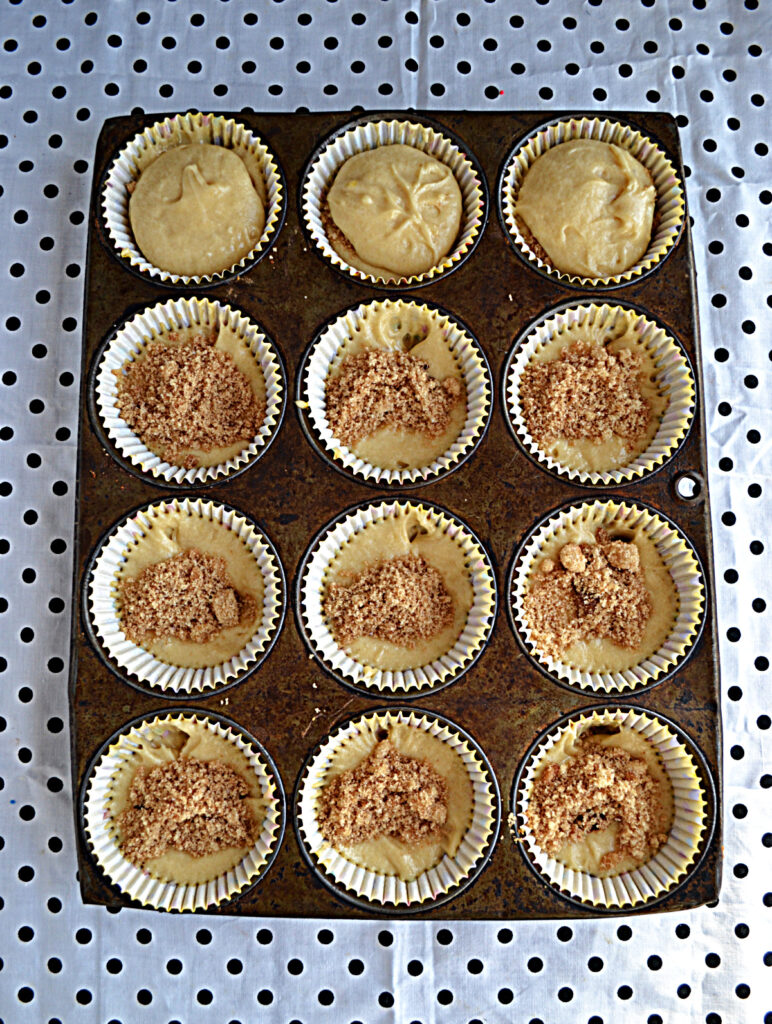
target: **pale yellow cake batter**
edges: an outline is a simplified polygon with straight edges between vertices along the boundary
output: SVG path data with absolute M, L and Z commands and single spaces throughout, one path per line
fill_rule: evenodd
M 342 245 L 338 239 L 332 238 L 333 247 L 347 263 L 373 276 L 383 279 L 421 274 L 435 266 L 451 251 L 459 232 L 463 208 L 461 192 L 451 168 L 435 158 L 412 146 L 393 144 L 353 155 L 340 168 L 326 197 L 332 219 L 349 243 Z
M 229 355 L 237 367 L 247 379 L 260 405 L 264 407 L 266 394 L 265 379 L 259 362 L 246 343 L 227 323 L 222 323 L 215 330 L 213 348 Z M 207 337 L 212 331 L 211 327 L 199 325 L 179 328 L 152 338 L 133 359 L 126 362 L 121 371 L 116 371 L 117 376 L 131 363 L 139 363 L 143 361 L 151 345 L 181 346 L 197 338 Z M 235 457 L 244 450 L 251 438 L 223 447 L 216 447 L 206 451 L 195 448 L 180 448 L 178 458 L 192 456 L 200 467 L 220 465 Z M 165 458 L 164 451 L 156 446 L 148 446 L 150 450 L 161 458 Z
M 143 169 L 129 200 L 129 218 L 137 246 L 150 263 L 163 270 L 186 276 L 210 275 L 226 270 L 249 254 L 259 241 L 265 225 L 265 191 L 261 176 L 251 177 L 246 165 L 236 151 L 207 143 L 195 142 L 167 149 Z
M 612 325 L 599 326 L 594 324 L 574 325 L 561 331 L 537 349 L 530 362 L 537 363 L 550 362 L 558 359 L 562 351 L 577 341 L 604 345 L 609 352 L 617 353 L 624 349 L 634 351 L 642 357 L 640 376 L 640 391 L 650 406 L 650 419 L 648 429 L 634 442 L 615 434 L 601 443 L 595 443 L 586 438 L 574 439 L 559 438 L 545 443 L 541 449 L 564 467 L 584 472 L 606 472 L 627 465 L 648 448 L 656 434 L 670 402 L 660 382 L 661 369 L 650 352 L 640 342 L 631 317 L 619 310 Z
M 560 658 L 561 662 L 577 669 L 593 672 L 621 672 L 634 666 L 645 660 L 661 647 L 673 628 L 679 612 L 679 601 L 675 584 L 654 543 L 645 533 L 641 526 L 631 529 L 622 523 L 606 522 L 602 511 L 598 511 L 583 519 L 561 526 L 543 546 L 530 574 L 532 580 L 538 572 L 544 559 L 550 558 L 557 563 L 560 549 L 568 543 L 595 544 L 595 531 L 603 526 L 611 538 L 633 541 L 638 549 L 645 584 L 651 599 L 653 610 L 647 622 L 641 643 L 634 649 L 623 647 L 606 638 L 596 638 L 576 642 L 565 648 Z
M 558 270 L 583 277 L 598 278 L 616 275 L 632 267 L 647 251 L 651 237 L 656 191 L 649 172 L 628 150 L 616 145 L 589 139 L 577 139 L 548 148 L 527 171 L 516 201 L 516 216 L 523 220 Z

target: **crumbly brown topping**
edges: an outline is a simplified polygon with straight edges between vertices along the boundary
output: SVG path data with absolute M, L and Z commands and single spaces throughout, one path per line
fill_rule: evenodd
M 642 356 L 628 348 L 612 353 L 604 345 L 575 341 L 563 350 L 559 358 L 546 362 L 530 363 L 523 370 L 520 387 L 520 397 L 524 418 L 529 431 L 540 445 L 557 439 L 586 440 L 598 444 L 617 435 L 631 444 L 644 435 L 650 423 L 651 406 L 641 389 Z
M 238 593 L 228 573 L 224 559 L 189 549 L 163 561 L 147 566 L 134 578 L 123 579 L 119 584 L 122 603 L 121 620 L 123 631 L 132 642 L 140 644 L 159 639 L 172 639 L 205 643 L 224 630 L 255 618 L 257 605 L 251 596 Z
M 663 845 L 667 837 L 660 832 L 662 811 L 659 783 L 649 773 L 645 761 L 620 748 L 581 742 L 581 754 L 558 764 L 548 764 L 534 784 L 526 816 L 538 846 L 548 854 L 556 855 L 565 844 L 579 842 L 586 834 L 607 829 L 613 821 L 619 823 L 614 848 L 600 859 L 600 868 L 607 871 L 628 856 L 640 861 L 648 859 Z
M 427 364 L 408 352 L 371 349 L 342 359 L 340 374 L 327 382 L 326 405 L 327 418 L 334 435 L 349 447 L 383 427 L 399 428 L 421 433 L 432 439 L 439 437 L 447 430 L 452 409 L 464 398 L 464 389 L 461 381 L 451 376 L 441 381 L 429 375 Z
M 149 448 L 162 452 L 164 458 L 172 464 L 194 468 L 199 464 L 194 455 L 184 455 L 186 449 L 198 449 L 206 452 L 252 438 L 260 428 L 265 414 L 265 405 L 256 396 L 248 380 L 230 355 L 213 347 L 215 337 L 197 336 L 180 346 L 155 343 L 147 346 L 145 358 L 128 364 L 124 373 L 117 374 L 117 404 L 123 418 Z M 174 342 L 175 332 L 168 336 Z
M 362 635 L 383 640 L 411 650 L 421 641 L 430 639 L 452 624 L 454 617 L 453 601 L 440 572 L 420 555 L 413 554 L 382 561 L 353 576 L 349 584 L 331 583 L 327 588 L 324 610 L 336 640 L 344 647 Z
M 402 755 L 386 739 L 378 743 L 368 757 L 357 766 L 334 777 L 320 794 L 319 826 L 323 835 L 334 845 L 349 845 L 387 835 L 412 846 L 434 841 L 442 836 L 447 818 L 448 787 L 445 779 L 426 761 Z
M 537 648 L 546 655 L 558 657 L 575 641 L 607 638 L 622 647 L 633 649 L 640 644 L 653 607 L 645 582 L 638 549 L 633 541 L 611 540 L 602 528 L 595 533 L 596 544 L 567 544 L 560 550 L 557 563 L 551 559 L 544 559 L 524 599 L 524 613 Z
M 250 792 L 247 782 L 233 766 L 216 761 L 181 758 L 159 766 L 140 766 L 133 777 L 126 809 L 118 817 L 122 853 L 131 863 L 140 864 L 171 849 L 202 857 L 229 847 L 245 847 L 252 844 L 257 834 L 257 824 L 246 798 Z

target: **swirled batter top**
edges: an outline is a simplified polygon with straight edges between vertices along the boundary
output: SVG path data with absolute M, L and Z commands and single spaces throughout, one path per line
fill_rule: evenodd
M 437 265 L 451 249 L 459 232 L 463 205 L 461 192 L 451 168 L 433 157 L 411 146 L 395 144 L 360 153 L 351 157 L 341 166 L 328 193 L 327 199 L 331 218 L 344 237 L 332 239 L 333 245 L 346 262 L 371 275 L 382 278 L 421 274 Z
M 140 251 L 155 267 L 174 273 L 189 276 L 214 274 L 227 269 L 247 255 L 259 242 L 265 223 L 264 204 L 244 163 L 235 152 L 220 146 L 199 143 L 175 147 L 164 152 L 143 171 L 130 198 L 129 213 L 133 234 Z
M 616 145 L 593 140 L 582 139 L 563 143 L 549 149 L 536 160 L 525 176 L 517 199 L 516 214 L 526 224 L 555 267 L 562 272 L 593 278 L 613 276 L 630 268 L 645 254 L 650 242 L 656 194 L 650 173 L 630 152 Z

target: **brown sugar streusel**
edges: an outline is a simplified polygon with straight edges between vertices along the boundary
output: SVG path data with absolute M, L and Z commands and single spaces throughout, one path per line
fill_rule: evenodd
M 454 617 L 453 601 L 440 572 L 421 556 L 413 554 L 382 561 L 353 576 L 349 583 L 332 583 L 328 586 L 324 604 L 324 611 L 337 642 L 345 647 L 358 637 L 367 636 L 386 641 L 408 649 L 415 647 L 419 642 L 433 637 L 452 624 Z
M 136 577 L 122 580 L 119 585 L 121 604 L 120 616 L 123 631 L 132 642 L 140 644 L 159 639 L 174 639 L 204 644 L 224 630 L 255 618 L 257 610 L 254 599 L 237 591 L 228 573 L 224 559 L 190 549 L 162 561 L 145 567 Z
M 412 846 L 435 841 L 443 835 L 448 812 L 448 786 L 444 778 L 426 761 L 402 755 L 388 740 L 381 740 L 361 764 L 334 777 L 320 795 L 318 824 L 323 835 L 334 845 L 351 845 L 382 836 L 388 836 Z
M 216 761 L 180 758 L 159 766 L 139 766 L 132 780 L 127 807 L 118 817 L 121 851 L 130 862 L 140 865 L 173 849 L 196 857 L 203 857 L 229 847 L 248 847 L 257 836 L 257 824 L 246 798 L 251 794 L 247 782 L 232 766 Z
M 557 658 L 574 642 L 605 638 L 622 647 L 633 649 L 639 645 L 653 610 L 651 598 L 645 584 L 639 552 L 634 542 L 611 540 L 601 527 L 595 534 L 596 544 L 568 543 L 560 549 L 557 562 L 549 558 L 543 560 L 524 599 L 523 608 L 536 647 L 541 653 Z
M 661 832 L 662 805 L 659 784 L 648 771 L 645 761 L 620 748 L 582 743 L 579 754 L 558 764 L 548 764 L 534 784 L 528 806 L 527 819 L 538 847 L 554 857 L 567 844 L 580 842 L 586 834 L 607 829 L 615 821 L 618 825 L 614 848 L 600 858 L 600 869 L 610 870 L 628 856 L 644 863 L 666 842 L 667 836 Z
M 148 448 L 160 451 L 169 463 L 193 469 L 199 464 L 194 455 L 184 453 L 190 448 L 206 452 L 227 447 L 255 436 L 264 420 L 265 404 L 255 394 L 246 377 L 236 365 L 231 355 L 214 348 L 215 337 L 201 334 L 181 345 L 152 343 L 147 346 L 144 358 L 128 364 L 124 371 L 117 374 L 117 404 L 123 418 Z M 177 335 L 171 331 L 168 341 L 175 342 Z
M 560 439 L 571 440 L 586 440 L 598 445 L 616 435 L 631 444 L 645 435 L 651 421 L 651 407 L 641 388 L 642 355 L 628 349 L 610 352 L 604 345 L 575 340 L 561 352 L 559 358 L 550 361 L 529 363 L 523 370 L 520 385 L 520 400 L 526 425 L 532 437 L 541 445 Z
M 449 377 L 441 381 L 430 375 L 426 363 L 407 352 L 371 349 L 342 359 L 340 374 L 328 380 L 326 387 L 326 415 L 333 434 L 345 445 L 352 446 L 384 427 L 398 428 L 421 433 L 432 439 L 440 437 L 448 429 L 452 409 L 465 398 L 464 385 L 457 378 Z

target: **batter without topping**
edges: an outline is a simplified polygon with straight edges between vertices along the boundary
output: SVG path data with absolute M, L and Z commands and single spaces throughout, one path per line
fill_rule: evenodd
M 648 170 L 628 151 L 616 145 L 588 139 L 581 139 L 563 143 L 546 150 L 530 167 L 521 185 L 516 204 L 516 216 L 524 222 L 555 268 L 562 272 L 589 278 L 601 278 L 619 274 L 633 266 L 647 251 L 651 237 L 656 191 Z
M 327 195 L 327 201 L 332 222 L 330 234 L 333 247 L 346 262 L 371 275 L 383 279 L 421 274 L 437 265 L 451 249 L 459 232 L 463 207 L 461 192 L 451 169 L 435 158 L 411 146 L 395 144 L 353 155 L 340 168 Z
M 265 225 L 264 201 L 241 158 L 233 150 L 205 143 L 176 146 L 163 153 L 144 169 L 130 197 L 129 214 L 133 234 L 141 252 L 154 266 L 173 273 L 188 276 L 204 276 L 224 271 L 243 258 L 257 245 Z

